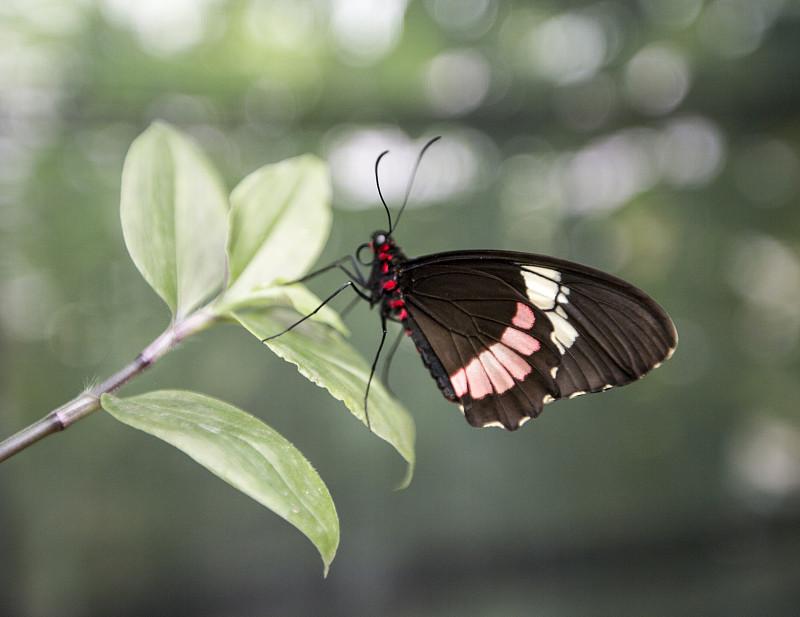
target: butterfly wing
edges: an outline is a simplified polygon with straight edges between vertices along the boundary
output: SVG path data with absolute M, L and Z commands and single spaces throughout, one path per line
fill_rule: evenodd
M 469 423 L 475 426 L 500 426 L 513 431 L 530 417 L 536 417 L 547 402 L 631 383 L 670 357 L 677 343 L 677 333 L 667 313 L 644 292 L 622 280 L 592 268 L 549 257 L 514 252 L 476 251 L 438 254 L 404 262 L 399 281 L 408 315 L 405 323 L 429 369 L 447 398 L 459 402 Z

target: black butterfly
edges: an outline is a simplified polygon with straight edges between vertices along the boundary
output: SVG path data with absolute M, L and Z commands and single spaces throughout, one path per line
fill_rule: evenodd
M 393 241 L 391 216 L 378 186 L 378 191 L 389 218 L 389 230 L 372 233 L 371 243 L 361 246 L 356 256 L 368 249 L 372 258 L 363 265 L 372 265 L 368 279 L 360 275 L 355 257 L 348 257 L 355 268 L 345 268 L 343 259 L 306 277 L 339 267 L 352 278 L 325 301 L 351 285 L 372 306 L 379 305 L 384 335 L 372 366 L 370 381 L 386 337 L 387 321 L 401 322 L 446 399 L 459 403 L 468 422 L 475 427 L 498 426 L 514 431 L 527 420 L 540 414 L 545 404 L 555 400 L 603 390 L 635 381 L 670 357 L 677 344 L 677 332 L 667 313 L 644 292 L 621 279 L 586 266 L 547 256 L 505 251 L 456 251 L 408 259 Z M 436 138 L 424 146 L 418 161 Z M 376 180 L 378 165 L 385 152 L 376 160 Z

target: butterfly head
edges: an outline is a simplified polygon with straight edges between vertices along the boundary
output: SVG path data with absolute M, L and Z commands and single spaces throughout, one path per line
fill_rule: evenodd
M 391 236 L 390 232 L 382 231 L 377 231 L 372 234 L 369 246 L 372 252 L 376 254 L 382 251 L 386 251 L 394 245 L 394 242 Z

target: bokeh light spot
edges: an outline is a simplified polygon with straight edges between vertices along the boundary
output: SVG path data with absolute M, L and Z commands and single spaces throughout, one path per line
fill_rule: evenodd
M 760 233 L 740 241 L 730 256 L 727 271 L 727 282 L 745 302 L 738 312 L 738 322 L 742 325 L 738 330 L 737 340 L 744 351 L 760 361 L 778 362 L 795 348 L 800 334 L 800 261 L 797 254 L 774 238 Z
M 320 40 L 314 36 L 315 32 L 314 25 L 315 14 L 313 9 L 307 1 L 299 0 L 272 0 L 268 2 L 251 2 L 248 7 L 244 21 L 252 36 L 255 44 L 290 51 L 296 51 L 307 50 Z
M 396 127 L 376 128 L 346 127 L 336 129 L 329 135 L 326 155 L 338 197 L 336 205 L 348 209 L 366 209 L 379 204 L 374 175 L 375 159 L 383 150 L 390 150 L 380 163 L 380 177 L 381 189 L 390 207 L 399 207 L 405 198 L 413 167 L 427 138 L 412 140 Z M 448 133 L 427 152 L 414 180 L 414 186 L 408 201 L 408 208 L 422 207 L 472 191 L 476 185 L 486 181 L 488 173 L 486 159 L 490 146 L 479 133 L 464 131 Z
M 680 51 L 661 45 L 651 45 L 639 51 L 627 64 L 624 77 L 626 97 L 632 107 L 647 115 L 662 115 L 671 112 L 682 102 L 689 90 L 690 82 L 690 73 L 688 65 Z
M 344 61 L 354 65 L 364 66 L 374 64 L 391 52 L 399 41 L 402 34 L 405 8 L 406 4 L 404 0 L 332 0 L 332 13 L 330 22 L 332 38 Z
M 605 211 L 619 207 L 637 194 L 652 187 L 657 180 L 652 147 L 654 137 L 651 129 L 642 129 L 627 130 L 593 143 L 571 156 L 565 178 L 568 199 L 563 208 L 571 212 Z
M 531 59 L 539 75 L 557 83 L 567 83 L 585 78 L 595 73 L 602 65 L 606 58 L 607 48 L 607 40 L 603 29 L 596 19 L 580 13 L 565 13 L 548 19 L 530 31 L 528 37 L 528 46 Z
M 659 144 L 659 152 L 663 178 L 668 183 L 677 187 L 695 187 L 707 184 L 718 174 L 724 163 L 726 156 L 726 146 L 724 136 L 718 127 L 708 119 L 700 117 L 688 117 L 671 122 L 665 129 Z
M 494 23 L 497 13 L 498 4 L 497 0 L 427 0 L 425 4 L 430 14 L 441 27 L 468 36 L 478 36 L 486 32 Z
M 426 71 L 425 80 L 425 89 L 429 102 L 437 114 L 444 116 L 458 116 L 469 112 L 480 106 L 489 91 L 490 75 L 490 65 L 481 54 L 473 50 L 454 50 L 440 54 L 431 60 Z
M 731 487 L 747 507 L 761 514 L 772 514 L 800 495 L 800 430 L 795 426 L 767 412 L 762 412 L 742 424 L 731 440 L 728 449 L 728 464 Z
M 200 42 L 206 32 L 206 19 L 209 8 L 216 0 L 171 0 L 167 2 L 160 0 L 104 0 L 104 8 L 110 19 L 132 29 L 137 35 L 146 51 L 159 55 L 178 53 L 192 47 Z
M 728 57 L 738 57 L 746 55 L 757 49 L 761 43 L 765 33 L 777 15 L 777 5 L 781 4 L 772 0 L 717 0 L 705 8 L 698 20 L 698 35 L 700 42 L 720 55 Z

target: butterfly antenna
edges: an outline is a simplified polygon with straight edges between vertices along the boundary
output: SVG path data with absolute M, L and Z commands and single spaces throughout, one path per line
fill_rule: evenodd
M 436 136 L 427 142 L 420 152 L 418 156 L 411 174 L 403 202 L 398 212 L 395 222 L 395 226 L 397 225 L 402 214 L 407 204 L 420 163 L 425 153 L 429 147 L 441 138 L 441 136 Z M 389 233 L 394 229 L 390 226 Z
M 388 229 L 390 234 L 393 227 L 392 222 L 391 215 L 387 204 L 385 200 L 381 190 L 378 171 L 380 162 L 384 156 L 388 154 L 390 150 L 384 150 L 377 158 L 375 164 L 375 177 L 377 190 L 382 204 L 386 212 L 389 224 Z

